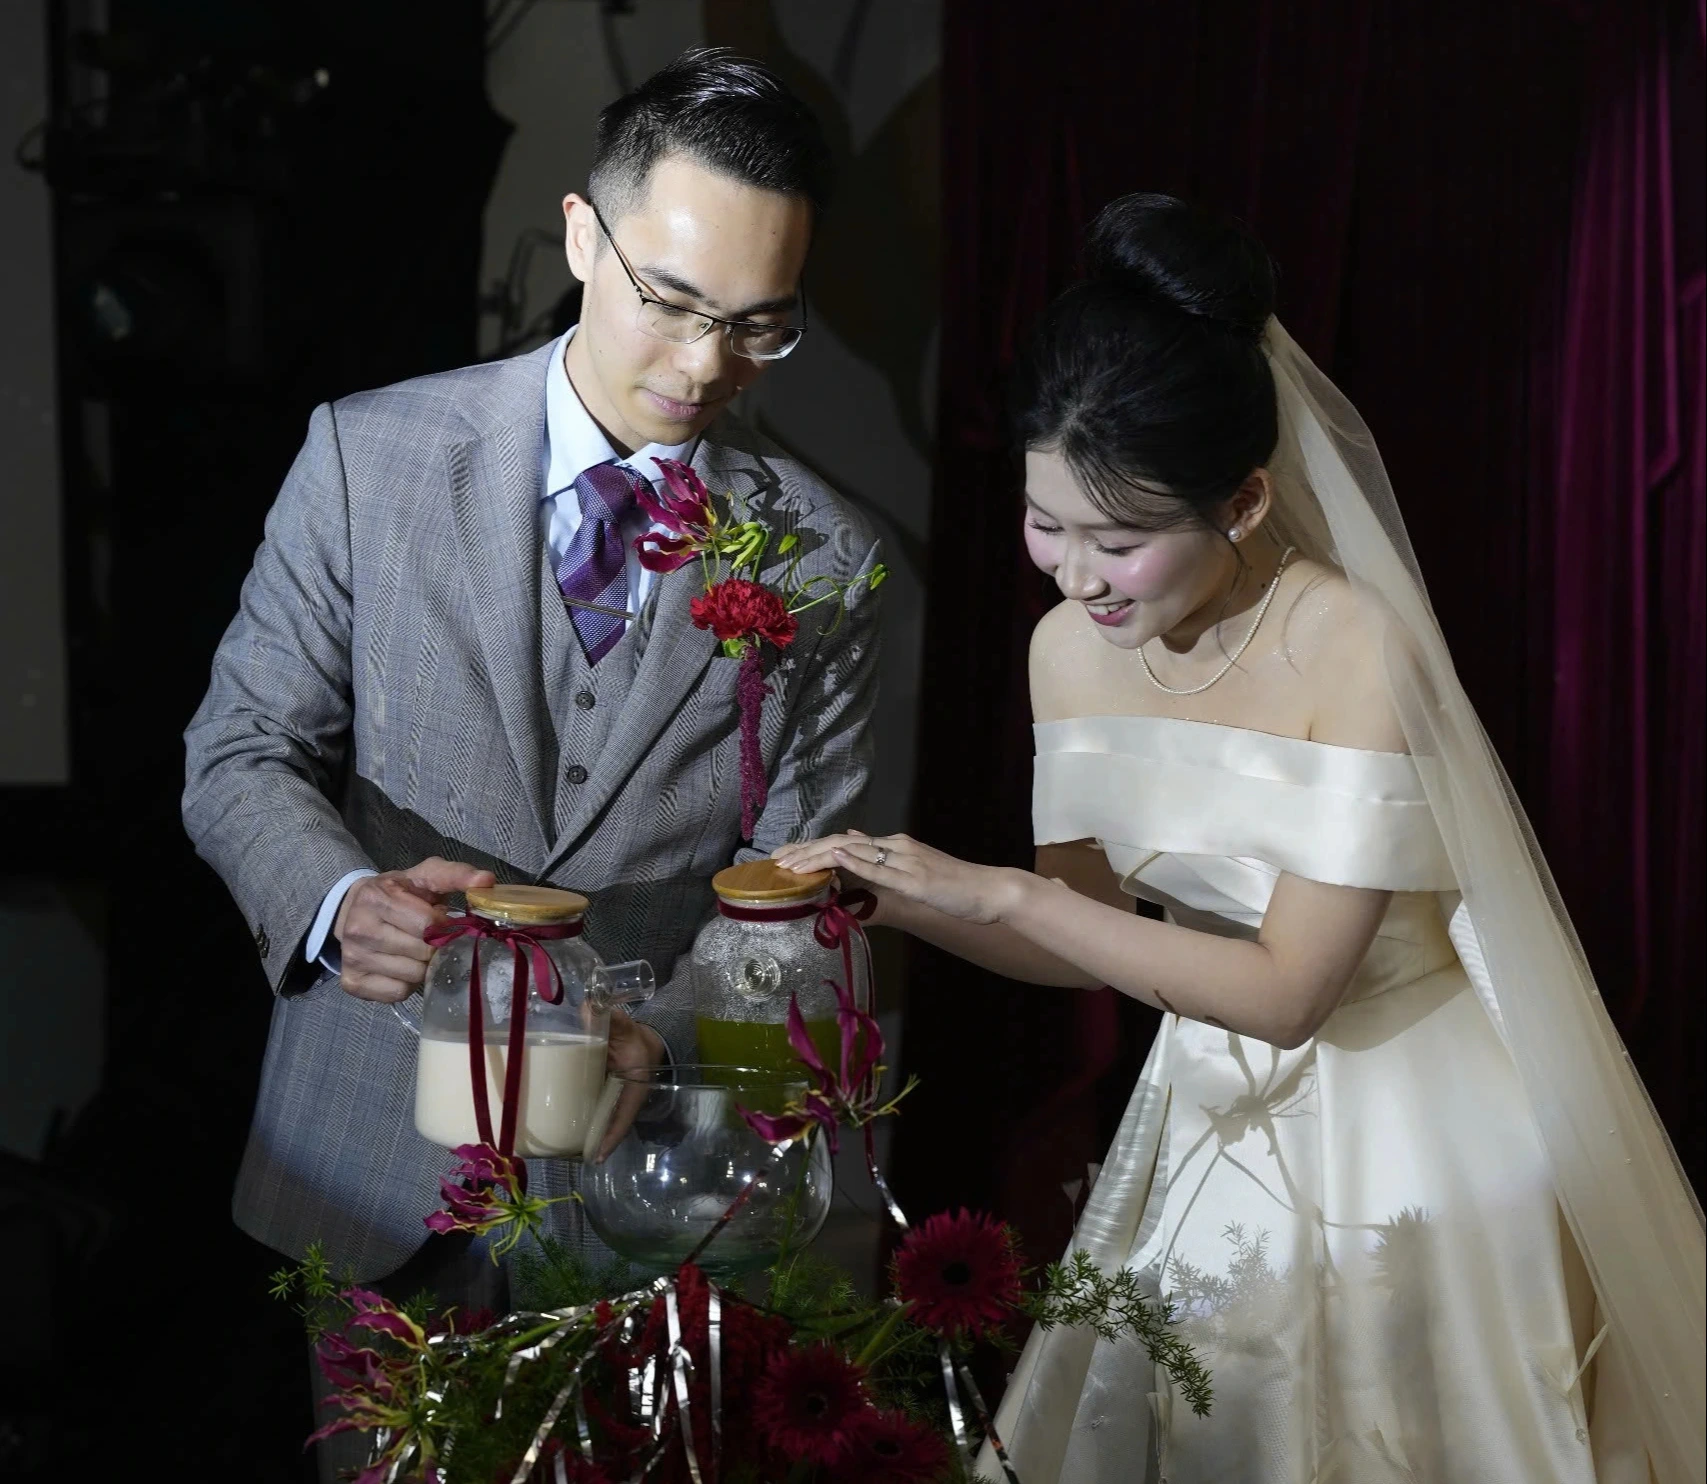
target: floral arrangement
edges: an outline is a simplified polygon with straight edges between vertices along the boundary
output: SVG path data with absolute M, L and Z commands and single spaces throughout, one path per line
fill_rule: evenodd
M 799 563 L 804 554 L 797 533 L 784 534 L 775 545 L 776 555 L 790 558 L 775 589 L 759 581 L 760 568 L 771 549 L 772 534 L 767 524 L 731 507 L 726 515 L 694 469 L 676 460 L 655 459 L 667 491 L 655 495 L 648 486 L 636 493 L 647 518 L 670 534 L 646 533 L 635 540 L 639 561 L 650 570 L 664 575 L 699 560 L 706 590 L 690 604 L 694 626 L 714 633 L 725 656 L 741 662 L 737 691 L 741 723 L 742 829 L 749 840 L 769 792 L 758 741 L 762 701 L 769 692 L 764 680 L 764 645 L 780 652 L 796 638 L 799 614 L 828 601 L 838 604 L 837 623 L 852 591 L 877 589 L 889 574 L 883 564 L 852 580 L 822 575 L 799 580 Z
M 1107 1339 L 1135 1337 L 1200 1416 L 1211 1408 L 1210 1378 L 1174 1326 L 1172 1306 L 1146 1299 L 1132 1270 L 1103 1273 L 1085 1252 L 1028 1275 L 1011 1227 L 965 1209 L 910 1225 L 876 1165 L 872 1129 L 915 1085 L 884 1099 L 884 1039 L 876 1019 L 856 1003 L 851 967 L 835 988 L 841 1056 L 833 1067 L 814 1045 L 796 1000 L 788 1007 L 788 1039 L 808 1078 L 804 1092 L 775 1112 L 739 1111 L 778 1158 L 794 1143 L 861 1130 L 868 1172 L 901 1236 L 883 1299 L 864 1299 L 847 1276 L 798 1247 L 789 1227 L 759 1301 L 710 1281 L 698 1263 L 754 1189 L 748 1183 L 675 1273 L 643 1283 L 622 1264 L 596 1273 L 542 1231 L 548 1201 L 527 1195 L 524 1161 L 484 1143 L 460 1146 L 457 1167 L 440 1182 L 445 1206 L 425 1219 L 431 1231 L 484 1234 L 494 1257 L 514 1251 L 513 1279 L 527 1306 L 509 1315 L 433 1313 L 428 1298 L 400 1303 L 352 1283 L 337 1283 L 320 1252 L 274 1275 L 274 1294 L 295 1301 L 313 1331 L 335 1414 L 309 1441 L 352 1430 L 371 1436 L 370 1462 L 355 1484 L 958 1484 L 969 1479 L 975 1438 L 989 1441 L 1009 1484 L 1019 1484 L 968 1364 L 978 1343 L 1013 1348 L 1007 1330 L 1015 1321 L 1088 1326 Z M 841 898 L 848 931 L 856 931 L 861 902 Z
M 1171 1327 L 1170 1311 L 1144 1299 L 1130 1270 L 1106 1276 L 1081 1252 L 1028 1285 L 1010 1228 L 984 1215 L 939 1213 L 908 1231 L 891 1266 L 892 1296 L 875 1303 L 860 1297 L 848 1277 L 802 1251 L 778 1259 L 762 1304 L 715 1285 L 692 1263 L 670 1278 L 622 1290 L 634 1277 L 622 1269 L 593 1273 L 548 1237 L 518 1267 L 518 1284 L 538 1306 L 497 1319 L 486 1313 L 431 1315 L 422 1301 L 396 1303 L 357 1286 L 339 1286 L 319 1252 L 275 1276 L 275 1294 L 294 1298 L 320 1334 L 317 1353 L 338 1413 L 309 1440 L 352 1429 L 372 1436 L 374 1453 L 355 1484 L 513 1484 L 565 1480 L 580 1484 L 797 1484 L 961 1484 L 972 1479 L 969 1443 L 992 1424 L 967 1366 L 975 1341 L 1004 1341 L 1003 1327 L 1016 1320 L 1090 1326 L 1106 1337 L 1137 1336 L 1200 1415 L 1210 1409 L 1210 1379 Z

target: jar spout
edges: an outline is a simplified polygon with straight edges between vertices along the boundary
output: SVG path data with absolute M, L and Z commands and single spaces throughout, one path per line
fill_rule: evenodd
M 590 975 L 589 998 L 601 1008 L 607 1009 L 620 1005 L 640 1004 L 650 1000 L 656 991 L 655 973 L 647 960 L 636 960 L 618 964 L 597 966 Z

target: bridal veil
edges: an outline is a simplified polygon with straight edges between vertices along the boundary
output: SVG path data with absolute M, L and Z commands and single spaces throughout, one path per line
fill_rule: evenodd
M 1605 1007 L 1524 812 L 1456 675 L 1373 437 L 1356 410 L 1273 318 L 1264 336 L 1279 401 L 1280 443 L 1273 461 L 1277 527 L 1303 553 L 1338 567 L 1385 610 L 1389 623 L 1385 654 L 1392 694 L 1454 869 L 1460 893 L 1445 904 L 1463 965 L 1510 1050 L 1551 1167 L 1560 1207 L 1587 1267 L 1598 1300 L 1596 1417 L 1628 1438 L 1627 1450 L 1646 1446 L 1659 1484 L 1707 1478 L 1703 1213 Z

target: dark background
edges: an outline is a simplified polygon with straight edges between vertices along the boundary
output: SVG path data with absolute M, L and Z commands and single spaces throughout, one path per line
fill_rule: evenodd
M 46 876 L 83 881 L 106 909 L 99 930 L 108 946 L 107 1055 L 99 1093 L 33 1166 L 7 1158 L 7 1265 L 29 1322 L 4 1349 L 0 1476 L 73 1478 L 162 1464 L 172 1477 L 267 1481 L 309 1478 L 300 1443 L 311 1428 L 306 1353 L 290 1312 L 266 1298 L 265 1277 L 280 1260 L 230 1225 L 230 1193 L 256 1085 L 272 1000 L 244 926 L 217 878 L 194 855 L 179 823 L 183 728 L 206 687 L 210 654 L 232 616 L 269 507 L 318 401 L 474 360 L 481 214 L 508 127 L 485 101 L 482 7 L 474 0 L 111 1 L 104 39 L 74 33 L 65 6 L 49 5 L 55 123 L 25 154 L 40 160 L 53 194 L 74 775 L 70 788 L 5 791 L 13 856 Z M 65 92 L 73 62 L 95 62 L 110 78 L 104 128 L 90 129 Z M 55 1212 L 56 1226 L 15 1237 L 19 1207 Z M 108 409 L 97 429 L 77 412 L 93 401 Z M 89 557 L 97 548 L 112 553 L 105 582 Z
M 1356 403 L 1376 435 L 1458 670 L 1535 824 L 1610 1009 L 1699 1190 L 1704 1156 L 1702 1111 L 1704 511 L 1702 58 L 1707 12 L 1696 5 L 1443 1 L 1430 5 L 1235 0 L 1213 7 L 1092 0 L 1064 7 L 1007 7 L 998 27 L 979 0 L 949 0 L 945 13 L 943 369 L 928 589 L 955 597 L 927 607 L 915 824 L 923 839 L 974 858 L 1028 864 L 1031 751 L 1025 656 L 1031 626 L 1055 599 L 1012 535 L 1017 474 L 1002 423 L 1002 379 L 1028 322 L 1075 271 L 1082 227 L 1101 204 L 1126 190 L 1160 189 L 1213 202 L 1249 220 L 1280 264 L 1280 318 Z M 896 1179 L 903 1200 L 992 1204 L 1022 1229 L 1035 1260 L 1057 1255 L 1152 1034 L 1154 1015 L 1114 994 L 1044 997 L 923 947 L 910 953 L 907 1060 L 928 1074 L 898 1133 Z
M 1048 597 L 1014 540 L 1014 467 L 1000 422 L 1001 379 L 1029 317 L 1073 274 L 1081 225 L 1112 194 L 1143 187 L 1200 196 L 1248 217 L 1283 266 L 1282 316 L 1374 426 L 1462 675 L 1535 820 L 1611 1007 L 1698 1186 L 1704 1157 L 1699 1069 L 1702 863 L 1702 16 L 1696 4 L 1436 3 L 1027 4 L 947 0 L 943 28 L 941 340 L 930 593 L 914 827 L 925 839 L 983 860 L 1029 859 L 1025 639 Z M 107 39 L 95 53 L 51 2 L 54 121 L 22 154 L 45 172 L 54 205 L 73 757 L 69 788 L 0 791 L 12 858 L 45 876 L 78 881 L 108 955 L 108 1052 L 99 1094 L 35 1161 L 4 1157 L 0 1241 L 17 1296 L 0 1381 L 0 1475 L 85 1478 L 155 1463 L 194 1479 L 296 1480 L 309 1421 L 300 1334 L 263 1290 L 276 1258 L 232 1229 L 228 1206 L 271 1006 L 242 922 L 180 831 L 181 734 L 311 406 L 327 397 L 474 360 L 481 215 L 508 129 L 485 100 L 481 6 L 473 0 L 111 0 Z M 897 1133 L 897 1179 L 904 1204 L 985 1206 L 1019 1223 L 1036 1257 L 1057 1253 L 1149 1039 L 1148 1013 L 1114 996 L 1039 996 L 922 951 L 910 955 L 904 1055 L 926 1077 Z M 105 69 L 113 103 L 96 131 L 66 91 L 75 61 Z

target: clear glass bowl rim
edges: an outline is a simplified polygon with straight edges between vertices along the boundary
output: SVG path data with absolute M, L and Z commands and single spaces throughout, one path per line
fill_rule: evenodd
M 615 1070 L 607 1072 L 608 1080 L 628 1086 L 641 1086 L 660 1091 L 680 1090 L 691 1091 L 741 1092 L 753 1089 L 806 1089 L 810 1083 L 804 1067 L 800 1076 L 784 1075 L 772 1070 L 758 1069 L 731 1064 L 703 1063 L 678 1063 L 673 1065 Z M 731 1080 L 714 1082 L 704 1078 L 707 1071 L 732 1075 Z M 698 1076 L 683 1076 L 684 1071 Z M 742 1078 L 739 1082 L 733 1080 L 733 1075 Z

